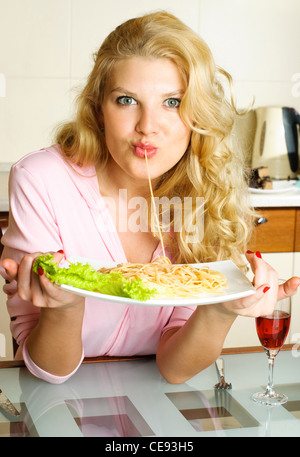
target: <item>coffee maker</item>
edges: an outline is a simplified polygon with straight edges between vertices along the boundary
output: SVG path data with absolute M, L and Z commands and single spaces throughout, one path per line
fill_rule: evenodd
M 291 179 L 296 177 L 299 172 L 300 161 L 299 156 L 299 137 L 300 115 L 294 108 L 270 106 L 260 107 L 255 110 L 257 122 L 254 140 L 252 159 L 252 168 L 268 167 L 271 179 Z

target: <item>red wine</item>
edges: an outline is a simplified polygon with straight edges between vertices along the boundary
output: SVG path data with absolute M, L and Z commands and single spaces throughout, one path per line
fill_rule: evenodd
M 280 311 L 275 311 L 273 315 L 262 317 L 256 318 L 256 323 L 257 333 L 261 343 L 264 348 L 269 349 L 280 349 L 284 343 L 288 333 L 290 325 L 290 314 Z

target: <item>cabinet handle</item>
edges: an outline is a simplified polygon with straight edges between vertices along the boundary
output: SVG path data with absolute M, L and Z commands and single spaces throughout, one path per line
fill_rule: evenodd
M 269 222 L 267 221 L 269 220 L 264 217 L 259 217 L 254 223 L 255 227 L 256 226 Z

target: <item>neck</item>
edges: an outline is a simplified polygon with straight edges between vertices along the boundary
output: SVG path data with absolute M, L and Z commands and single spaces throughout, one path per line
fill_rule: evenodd
M 96 169 L 100 191 L 103 196 L 117 197 L 121 195 L 127 195 L 127 199 L 135 197 L 141 197 L 148 198 L 150 194 L 149 188 L 149 184 L 148 180 L 139 180 L 133 179 L 129 176 L 124 173 L 122 174 L 116 173 L 113 167 L 110 162 L 103 168 L 98 167 Z

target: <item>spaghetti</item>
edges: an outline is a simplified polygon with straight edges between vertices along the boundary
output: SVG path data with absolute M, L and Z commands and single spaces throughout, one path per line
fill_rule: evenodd
M 155 203 L 153 191 L 150 174 L 148 162 L 147 153 L 145 149 L 145 158 L 147 170 L 149 186 L 151 196 L 152 206 L 154 210 L 154 215 L 158 229 L 159 236 L 162 248 L 164 258 L 165 257 L 166 257 L 165 253 L 165 249 L 163 239 L 159 222 L 157 214 L 155 210 Z
M 159 295 L 174 296 L 183 298 L 190 297 L 197 297 L 204 293 L 223 293 L 222 288 L 226 286 L 226 276 L 219 272 L 211 270 L 207 267 L 199 268 L 189 264 L 182 265 L 176 264 L 171 264 L 170 260 L 166 257 L 161 257 L 151 263 L 141 264 L 135 264 L 131 263 L 125 264 L 121 264 L 112 268 L 101 268 L 98 272 L 103 273 L 120 272 L 126 279 L 135 279 L 140 278 L 147 287 L 157 287 Z

